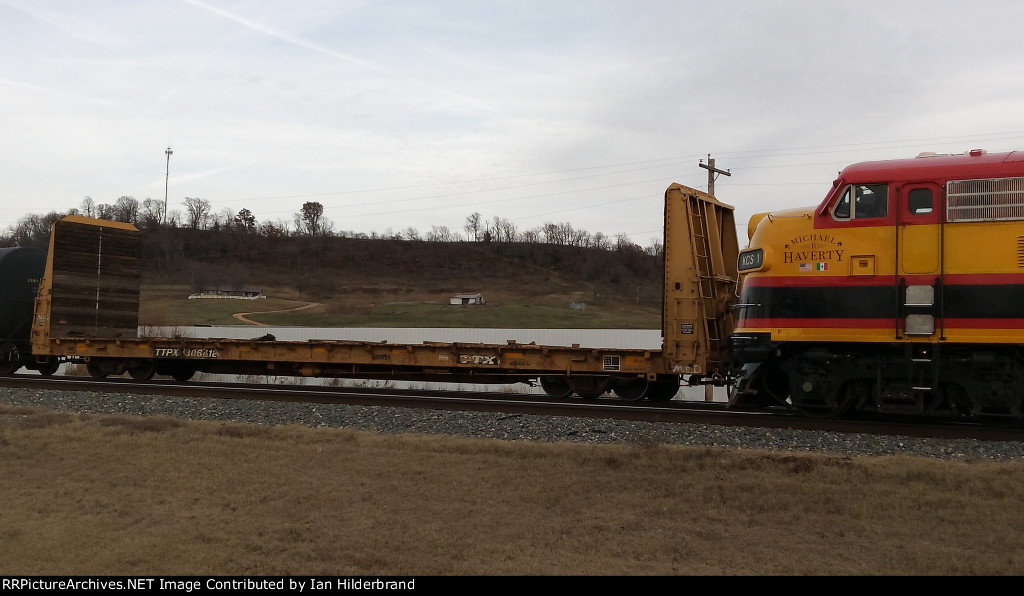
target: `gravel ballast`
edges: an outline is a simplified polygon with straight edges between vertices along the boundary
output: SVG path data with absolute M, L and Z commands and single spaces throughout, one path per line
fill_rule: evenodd
M 0 404 L 34 406 L 81 413 L 168 416 L 182 419 L 277 425 L 346 428 L 393 434 L 404 433 L 437 434 L 473 438 L 543 442 L 667 444 L 852 455 L 899 455 L 964 460 L 1024 460 L 1024 443 L 1009 441 L 984 441 L 961 439 L 937 439 L 797 430 L 631 421 L 551 416 L 388 407 L 297 403 L 86 392 L 0 388 Z

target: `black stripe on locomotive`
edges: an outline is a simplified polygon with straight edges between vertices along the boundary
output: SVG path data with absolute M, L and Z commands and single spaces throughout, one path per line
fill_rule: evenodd
M 757 286 L 744 289 L 738 316 L 740 322 L 749 319 L 879 319 L 899 317 L 905 289 L 898 285 L 844 286 L 787 286 L 783 287 Z M 946 318 L 963 319 L 1024 319 L 1024 284 L 962 284 L 944 286 L 936 292 L 932 313 Z

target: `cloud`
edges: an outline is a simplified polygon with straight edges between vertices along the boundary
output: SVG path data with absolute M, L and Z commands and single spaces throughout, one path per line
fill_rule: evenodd
M 1024 145 L 1024 82 L 1006 74 L 1018 70 L 1015 25 L 1024 15 L 1024 4 L 992 1 L 971 6 L 913 2 L 843 4 L 792 0 L 707 3 L 645 1 L 481 2 L 224 2 L 209 0 L 137 5 L 105 1 L 57 6 L 8 0 L 0 3 L 10 49 L 0 71 L 4 180 L 0 187 L 0 229 L 27 213 L 74 208 L 86 194 L 101 203 L 123 196 L 163 198 L 167 145 L 173 146 L 168 191 L 172 209 L 188 197 L 207 198 L 217 211 L 250 208 L 260 221 L 290 220 L 305 199 L 319 200 L 338 229 L 364 232 L 440 226 L 458 230 L 470 213 L 507 218 L 524 229 L 563 220 L 593 232 L 630 234 L 641 245 L 660 235 L 663 191 L 672 181 L 702 188 L 708 181 L 697 161 L 711 154 L 734 175 L 718 179 L 718 198 L 736 205 L 739 223 L 756 211 L 818 202 L 838 170 L 852 161 L 910 156 L 926 150 L 1011 149 Z

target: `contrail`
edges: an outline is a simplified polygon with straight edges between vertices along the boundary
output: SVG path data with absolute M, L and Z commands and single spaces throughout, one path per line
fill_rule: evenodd
M 70 98 L 80 102 L 86 102 L 109 107 L 116 107 L 120 105 L 116 102 L 62 91 L 58 89 L 33 84 L 4 78 L 0 78 L 0 85 L 11 86 L 62 97 Z
M 181 0 L 187 3 L 213 13 L 263 34 L 282 41 L 322 54 L 346 61 L 371 69 L 386 73 L 391 76 L 400 76 L 374 64 L 366 61 L 307 41 L 290 34 L 211 6 L 197 0 Z
M 244 26 L 260 33 L 305 49 L 385 74 L 390 77 L 401 79 L 422 87 L 428 88 L 439 93 L 455 99 L 462 103 L 471 104 L 482 110 L 495 114 L 502 115 L 496 109 L 483 104 L 478 100 L 451 92 L 437 87 L 421 80 L 414 79 L 383 67 L 377 64 L 323 46 L 300 38 L 288 33 L 231 13 L 196 0 L 182 0 L 182 1 Z

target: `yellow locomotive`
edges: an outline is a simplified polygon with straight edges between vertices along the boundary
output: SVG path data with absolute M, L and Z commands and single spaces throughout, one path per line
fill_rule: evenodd
M 748 225 L 749 247 L 739 253 L 738 266 L 743 282 L 730 344 L 739 379 L 731 401 L 735 404 L 787 403 L 809 414 L 840 415 L 853 411 L 906 414 L 1020 419 L 1024 413 L 1024 205 L 1024 152 L 990 153 L 978 150 L 958 155 L 923 154 L 913 159 L 857 163 L 844 169 L 818 207 L 757 214 Z

